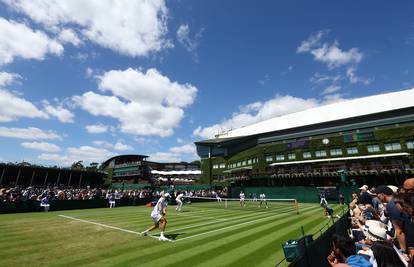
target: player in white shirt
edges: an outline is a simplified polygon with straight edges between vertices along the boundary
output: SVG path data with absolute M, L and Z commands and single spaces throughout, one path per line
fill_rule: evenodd
M 181 193 L 177 195 L 176 200 L 177 204 L 176 211 L 180 212 L 183 204 L 183 199 L 184 195 L 185 194 Z
M 266 196 L 263 192 L 261 195 L 260 193 L 260 202 L 258 207 L 261 207 L 264 202 L 267 209 L 268 208 L 269 208 L 267 203 Z
M 219 202 L 219 203 L 223 200 L 221 198 L 217 192 L 213 191 L 212 194 L 212 196 L 216 198 L 217 202 Z
M 240 206 L 243 207 L 245 206 L 245 195 L 242 190 L 241 192 L 240 190 L 240 196 L 239 194 L 240 198 Z
M 168 201 L 171 197 L 169 193 L 164 193 L 160 198 L 154 208 L 151 214 L 151 218 L 153 219 L 154 223 L 153 225 L 143 232 L 142 231 L 142 235 L 147 236 L 149 231 L 151 231 L 157 228 L 159 228 L 161 232 L 160 233 L 159 241 L 171 241 L 163 235 L 166 227 L 167 221 L 165 217 L 168 203 Z

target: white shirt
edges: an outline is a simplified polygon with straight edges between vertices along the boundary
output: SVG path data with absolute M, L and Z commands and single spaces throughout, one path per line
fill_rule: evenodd
M 240 199 L 245 199 L 245 194 L 244 193 L 240 193 Z
M 182 192 L 181 194 L 180 194 L 176 197 L 176 201 L 182 201 L 182 199 L 184 195 Z
M 266 196 L 264 195 L 266 194 L 260 194 L 260 199 L 263 200 L 264 200 Z
M 159 215 L 163 215 L 162 214 L 163 209 L 167 207 L 168 203 L 168 201 L 163 197 L 161 197 L 158 201 L 153 210 L 151 214 L 152 217 Z

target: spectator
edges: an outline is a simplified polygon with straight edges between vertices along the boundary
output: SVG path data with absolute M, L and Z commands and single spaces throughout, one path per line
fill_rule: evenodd
M 398 209 L 395 202 L 393 198 L 393 192 L 388 186 L 383 185 L 376 187 L 375 192 L 377 196 L 382 203 L 386 203 L 386 215 L 391 223 L 396 235 L 398 240 L 399 246 L 402 251 L 406 251 L 406 244 L 405 235 L 403 231 L 403 226 L 405 221 L 408 220 L 407 215 Z
M 328 263 L 332 266 L 338 267 L 340 263 L 344 263 L 350 266 L 355 267 L 372 267 L 372 264 L 364 257 L 360 255 L 356 255 L 356 249 L 353 240 L 348 237 L 344 237 L 339 235 L 334 234 L 332 237 L 332 241 L 333 249 L 329 256 L 327 257 Z
M 365 205 L 366 204 L 371 204 L 372 206 L 372 198 L 368 191 L 368 186 L 366 185 L 362 185 L 364 186 L 360 187 L 361 192 L 360 193 L 358 203 L 361 204 Z

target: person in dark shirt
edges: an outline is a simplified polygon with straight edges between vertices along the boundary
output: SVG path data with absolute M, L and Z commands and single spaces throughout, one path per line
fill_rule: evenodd
M 399 193 L 395 200 L 397 207 L 400 207 L 402 211 L 406 213 L 408 218 L 408 220 L 404 221 L 403 224 L 403 230 L 405 234 L 406 246 L 406 253 L 410 256 L 411 260 L 412 263 L 414 259 L 414 193 Z
M 367 185 L 363 185 L 360 189 L 361 190 L 358 201 L 358 204 L 362 204 L 364 205 L 368 204 L 372 205 L 372 197 L 369 193 L 368 191 L 368 187 Z
M 386 215 L 390 220 L 392 224 L 396 234 L 400 248 L 403 252 L 407 250 L 406 245 L 405 234 L 403 228 L 404 222 L 409 219 L 406 214 L 398 209 L 393 196 L 393 192 L 388 186 L 383 185 L 376 187 L 375 192 L 377 196 L 381 202 L 386 203 Z

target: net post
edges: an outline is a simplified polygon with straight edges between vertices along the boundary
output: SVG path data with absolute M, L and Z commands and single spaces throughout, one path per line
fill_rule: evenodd
M 298 203 L 297 199 L 294 199 L 294 206 L 296 210 L 296 214 L 299 214 L 299 210 Z
M 225 199 L 225 208 L 227 208 L 227 199 Z

